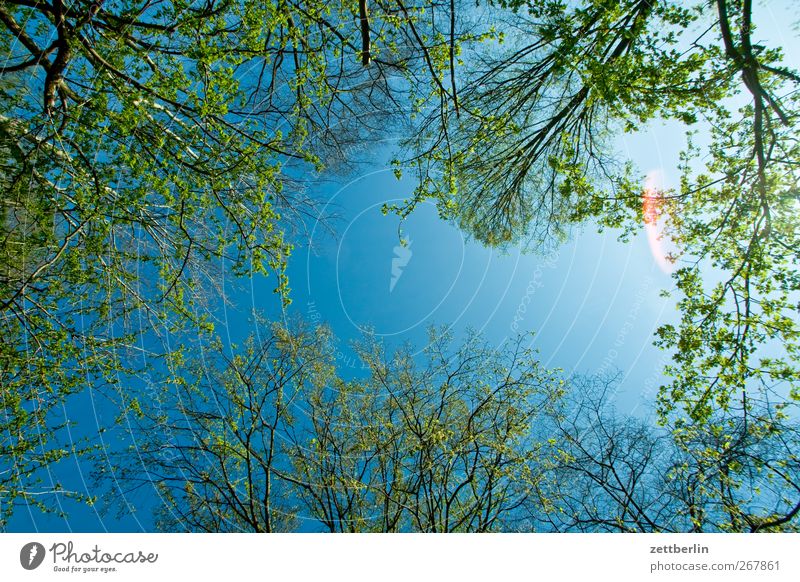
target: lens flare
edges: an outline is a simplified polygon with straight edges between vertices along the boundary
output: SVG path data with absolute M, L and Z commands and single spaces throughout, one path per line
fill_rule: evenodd
M 670 258 L 671 254 L 664 241 L 662 216 L 663 194 L 663 173 L 659 170 L 651 170 L 646 177 L 643 195 L 643 216 L 646 235 L 651 253 L 661 271 L 667 274 L 671 273 L 674 266 Z

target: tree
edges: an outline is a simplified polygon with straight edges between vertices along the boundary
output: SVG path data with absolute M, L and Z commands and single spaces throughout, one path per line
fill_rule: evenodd
M 104 487 L 111 485 L 111 498 L 127 498 L 139 491 L 151 494 L 155 490 L 161 503 L 157 508 L 157 524 L 160 529 L 172 531 L 239 532 L 263 532 L 284 531 L 294 527 L 295 521 L 291 498 L 279 471 L 286 466 L 282 443 L 291 427 L 297 422 L 297 409 L 305 394 L 329 382 L 333 372 L 328 332 L 322 328 L 297 327 L 291 330 L 273 323 L 262 339 L 250 338 L 241 349 L 232 346 L 231 354 L 217 341 L 203 349 L 198 357 L 186 363 L 186 373 L 177 376 L 174 383 L 152 388 L 148 402 L 130 401 L 128 405 L 131 442 L 116 455 L 114 464 L 98 461 L 97 477 Z
M 431 328 L 428 344 L 419 359 L 410 345 L 387 356 L 383 345 L 369 338 L 358 350 L 369 377 L 322 388 L 308 396 L 308 422 L 298 429 L 289 452 L 293 470 L 292 480 L 307 511 L 331 532 L 366 531 L 479 532 L 501 530 L 536 489 L 543 475 L 543 465 L 539 464 L 539 446 L 530 432 L 540 414 L 558 398 L 562 386 L 557 376 L 542 367 L 522 336 L 497 349 L 485 344 L 479 335 L 471 332 L 456 346 L 450 333 Z
M 4 530 L 15 509 L 20 506 L 64 515 L 63 499 L 68 498 L 91 503 L 94 496 L 66 489 L 49 469 L 63 459 L 89 452 L 93 447 L 83 439 L 66 438 L 65 432 L 75 424 L 64 418 L 62 406 L 67 397 L 83 388 L 80 376 L 75 373 L 76 361 L 87 356 L 83 350 L 84 346 L 73 343 L 67 335 L 51 328 L 46 330 L 59 350 L 50 358 L 30 357 L 38 347 L 26 344 L 27 338 L 5 336 L 0 344 L 0 451 L 0 530 Z M 85 366 L 102 369 L 107 365 L 93 354 Z M 26 362 L 24 366 L 18 365 L 22 359 Z
M 615 412 L 609 397 L 619 379 L 611 377 L 575 377 L 568 383 L 570 388 L 547 423 L 550 428 L 549 448 L 554 469 L 542 488 L 545 501 L 528 505 L 528 524 L 557 531 L 610 532 L 726 532 L 797 531 L 800 508 L 800 464 L 796 453 L 800 428 L 783 405 L 764 402 L 751 408 L 760 414 L 748 424 L 742 422 L 740 411 L 715 411 L 714 422 L 725 430 L 681 423 L 664 428 L 655 428 L 651 422 Z
M 412 143 L 421 181 L 415 202 L 426 197 L 436 198 L 443 213 L 480 241 L 494 246 L 522 241 L 539 247 L 565 236 L 571 223 L 598 216 L 604 223 L 618 224 L 627 201 L 638 211 L 641 206 L 640 193 L 608 148 L 614 126 L 630 130 L 656 115 L 692 120 L 698 108 L 712 105 L 726 93 L 716 70 L 707 70 L 709 55 L 689 54 L 678 60 L 676 27 L 687 27 L 698 18 L 698 10 L 673 3 L 632 0 L 616 3 L 588 1 L 569 8 L 561 2 L 514 1 L 490 2 L 496 19 L 504 24 L 502 43 L 476 46 L 461 77 L 458 116 L 452 106 L 447 117 L 436 113 L 425 119 Z
M 484 243 L 500 246 L 518 242 L 536 247 L 555 243 L 567 235 L 571 225 L 591 220 L 604 227 L 623 227 L 622 237 L 628 237 L 646 221 L 660 216 L 666 223 L 664 235 L 674 241 L 679 251 L 671 258 L 680 266 L 673 274 L 679 294 L 680 324 L 660 327 L 655 342 L 674 356 L 658 398 L 660 419 L 667 424 L 679 416 L 710 431 L 725 428 L 712 422 L 713 412 L 737 409 L 744 419 L 751 404 L 775 389 L 794 402 L 798 399 L 798 290 L 798 188 L 796 127 L 800 112 L 797 88 L 800 75 L 785 64 L 780 48 L 768 48 L 757 41 L 752 2 L 748 0 L 686 3 L 638 0 L 612 3 L 592 0 L 576 3 L 515 1 L 496 3 L 498 17 L 506 20 L 503 45 L 474 49 L 468 73 L 460 76 L 459 112 L 427 117 L 410 144 L 420 177 L 420 188 L 402 212 L 408 212 L 422 199 L 434 197 L 442 213 Z M 658 117 L 708 128 L 710 144 L 700 150 L 691 139 L 683 156 L 681 186 L 672 192 L 643 189 L 633 170 L 613 153 L 611 139 Z
M 685 531 L 685 520 L 676 501 L 668 471 L 674 457 L 675 447 L 668 432 L 654 430 L 651 424 L 636 418 L 623 416 L 614 411 L 610 403 L 614 388 L 618 385 L 618 377 L 572 377 L 566 395 L 546 422 L 548 434 L 547 449 L 552 461 L 552 470 L 543 488 L 543 499 L 529 505 L 527 523 L 530 528 L 557 531 L 600 532 L 628 532 Z
M 679 460 L 670 470 L 669 479 L 675 483 L 674 494 L 682 502 L 682 515 L 690 520 L 692 531 L 755 532 L 797 531 L 800 508 L 800 460 L 797 456 L 799 429 L 796 419 L 796 411 L 785 402 L 773 403 L 767 400 L 758 403 L 748 402 L 746 411 L 736 406 L 714 412 L 707 426 L 678 421 L 673 428 Z
M 239 86 L 235 70 L 252 57 L 254 45 L 264 38 L 253 26 L 254 10 L 244 13 L 230 29 L 225 26 L 243 6 L 230 2 L 213 2 L 198 8 L 178 3 L 158 7 L 135 2 L 66 4 L 58 0 L 51 3 L 8 2 L 0 10 L 3 51 L 8 57 L 2 70 L 3 87 L 0 96 L 0 134 L 3 146 L 2 209 L 3 278 L 0 283 L 3 343 L 3 387 L 6 417 L 16 424 L 19 410 L 45 401 L 50 408 L 89 383 L 99 389 L 159 358 L 158 336 L 208 323 L 194 311 L 202 297 L 198 290 L 215 282 L 214 258 L 236 272 L 282 270 L 289 248 L 278 212 L 302 211 L 307 203 L 282 190 L 278 156 L 303 157 L 302 149 L 291 143 L 299 122 L 283 138 L 275 127 L 285 101 L 258 121 L 236 110 L 252 92 Z M 4 463 L 25 459 L 23 443 L 47 444 L 11 436 L 15 457 L 4 457 Z M 282 40 L 276 47 L 290 50 L 291 42 Z M 47 436 L 50 427 L 31 427 Z
M 3 456 L 0 475 L 29 475 L 28 470 L 10 467 L 31 455 L 33 440 L 20 438 L 12 428 L 31 420 L 21 411 L 44 405 L 50 411 L 87 384 L 123 391 L 135 373 L 162 374 L 166 358 L 178 357 L 185 336 L 211 332 L 214 309 L 222 299 L 217 286 L 222 275 L 273 274 L 280 300 L 289 302 L 285 263 L 307 220 L 324 220 L 303 184 L 304 177 L 368 148 L 367 136 L 405 109 L 396 98 L 413 81 L 418 100 L 429 94 L 423 79 L 445 64 L 431 61 L 432 49 L 442 50 L 435 28 L 421 17 L 427 3 L 374 2 L 346 3 L 228 0 L 151 2 L 132 0 L 88 2 L 9 0 L 0 7 L 0 50 L 6 57 L 0 70 L 0 213 L 0 323 L 3 412 L 9 424 L 2 437 L 14 456 Z M 13 500 L 26 486 L 23 479 L 11 489 L 4 485 L 2 495 Z M 41 448 L 51 428 L 39 427 Z M 450 28 L 450 51 L 458 40 Z

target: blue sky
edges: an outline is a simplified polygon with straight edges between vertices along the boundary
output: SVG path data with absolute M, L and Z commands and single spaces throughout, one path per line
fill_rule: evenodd
M 314 252 L 300 248 L 294 255 L 289 275 L 293 290 L 292 312 L 329 322 L 342 340 L 355 338 L 369 326 L 391 346 L 408 340 L 423 348 L 428 324 L 449 325 L 458 333 L 469 327 L 481 330 L 495 346 L 519 332 L 536 331 L 534 343 L 546 365 L 572 371 L 590 373 L 608 365 L 610 349 L 612 364 L 631 373 L 631 383 L 641 382 L 651 371 L 652 360 L 660 355 L 646 346 L 654 329 L 673 309 L 659 294 L 660 289 L 671 284 L 668 276 L 659 270 L 642 235 L 629 244 L 619 243 L 614 232 L 598 234 L 589 228 L 577 232 L 567 244 L 543 255 L 524 254 L 515 248 L 506 252 L 488 249 L 466 239 L 458 229 L 439 220 L 432 204 L 423 205 L 403 225 L 404 236 L 410 240 L 407 263 L 393 281 L 392 262 L 402 251 L 398 243 L 398 217 L 381 215 L 382 204 L 411 193 L 411 182 L 398 182 L 387 167 L 384 171 L 368 173 L 333 194 L 346 218 L 337 240 L 328 239 Z M 344 348 L 340 363 L 347 365 L 352 361 Z M 635 394 L 623 406 L 635 406 Z

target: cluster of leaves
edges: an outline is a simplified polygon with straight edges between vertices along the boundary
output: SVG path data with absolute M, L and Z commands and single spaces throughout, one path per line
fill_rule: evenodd
M 357 348 L 369 376 L 362 380 L 342 381 L 307 395 L 307 424 L 294 435 L 289 453 L 293 473 L 292 482 L 299 485 L 299 496 L 308 512 L 330 532 L 399 531 L 444 532 L 481 532 L 501 529 L 513 513 L 536 492 L 545 462 L 539 453 L 541 448 L 531 437 L 531 427 L 559 397 L 563 385 L 557 375 L 541 366 L 521 336 L 498 351 L 472 332 L 455 348 L 451 334 L 432 328 L 426 348 L 417 359 L 409 345 L 387 356 L 383 345 L 370 338 Z
M 304 395 L 325 385 L 333 375 L 330 360 L 330 336 L 325 329 L 298 329 L 292 334 L 275 323 L 261 342 L 252 337 L 241 350 L 228 353 L 218 340 L 201 346 L 198 357 L 182 363 L 183 372 L 175 375 L 174 382 L 151 386 L 139 397 L 130 396 L 125 416 L 128 424 L 142 429 L 122 434 L 130 447 L 121 454 L 130 462 L 110 466 L 104 458 L 99 460 L 96 472 L 99 481 L 121 487 L 112 491 L 112 499 L 135 499 L 137 491 L 143 490 L 152 496 L 153 487 L 161 503 L 157 508 L 157 522 L 160 529 L 217 532 L 253 531 L 262 532 L 284 531 L 296 527 L 296 521 L 286 509 L 286 482 L 276 476 L 284 465 L 284 442 L 294 424 L 295 410 Z
M 431 115 L 411 141 L 421 182 L 413 204 L 429 196 L 437 200 L 443 213 L 483 243 L 500 246 L 519 242 L 540 246 L 560 241 L 573 223 L 596 217 L 604 224 L 619 226 L 630 210 L 640 209 L 639 189 L 625 166 L 619 163 L 609 147 L 614 128 L 631 131 L 656 115 L 692 122 L 703 108 L 711 108 L 731 90 L 716 58 L 719 50 L 683 51 L 681 31 L 701 18 L 701 6 L 687 7 L 681 3 L 628 0 L 624 2 L 588 1 L 569 8 L 561 2 L 500 2 L 511 14 L 496 10 L 503 25 L 503 44 L 479 46 L 470 56 L 459 95 L 459 114 L 451 107 L 449 116 Z

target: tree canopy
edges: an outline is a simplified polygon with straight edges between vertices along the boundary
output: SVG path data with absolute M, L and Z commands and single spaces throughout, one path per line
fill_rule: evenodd
M 46 469 L 69 456 L 90 454 L 94 442 L 62 438 L 71 425 L 60 412 L 67 399 L 89 389 L 102 391 L 141 420 L 142 453 L 159 477 L 164 528 L 219 531 L 295 529 L 299 518 L 311 518 L 331 531 L 484 531 L 496 529 L 647 531 L 769 531 L 794 528 L 800 505 L 795 420 L 800 391 L 800 277 L 798 273 L 798 73 L 759 31 L 751 0 L 598 0 L 374 1 L 214 0 L 5 0 L 0 7 L 0 296 L 0 528 L 20 502 L 58 511 L 62 494 L 96 502 L 64 488 Z M 388 133 L 403 140 L 395 172 L 414 172 L 417 189 L 406 203 L 388 207 L 404 218 L 427 199 L 436 202 L 439 214 L 485 245 L 536 250 L 561 243 L 578 224 L 614 229 L 627 241 L 644 223 L 659 219 L 678 250 L 672 256 L 679 321 L 659 327 L 653 341 L 671 355 L 655 404 L 659 429 L 613 414 L 603 406 L 603 378 L 579 381 L 545 369 L 522 341 L 493 349 L 474 333 L 461 342 L 435 330 L 422 357 L 365 337 L 357 349 L 366 377 L 346 377 L 336 368 L 330 330 L 271 323 L 267 340 L 255 334 L 236 356 L 221 348 L 214 313 L 227 300 L 220 280 L 269 276 L 281 307 L 292 301 L 285 267 L 295 244 L 307 244 L 306 223 L 325 219 L 312 184 L 323 172 L 356 168 Z M 676 189 L 653 190 L 615 149 L 615 140 L 656 120 L 679 122 L 688 130 Z M 129 464 L 118 468 L 131 487 L 150 484 Z M 163 398 L 154 404 L 142 400 L 144 373 Z M 591 395 L 573 400 L 563 383 L 586 387 Z M 169 426 L 176 440 L 163 444 L 162 426 Z M 292 410 L 301 403 L 307 415 L 301 422 Z

